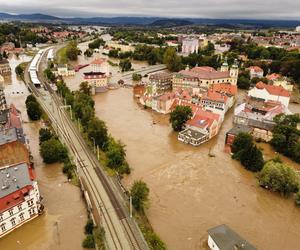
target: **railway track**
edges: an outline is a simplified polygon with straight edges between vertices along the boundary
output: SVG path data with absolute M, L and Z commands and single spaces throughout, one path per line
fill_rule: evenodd
M 48 112 L 49 116 L 57 126 L 72 152 L 76 158 L 85 179 L 88 183 L 90 187 L 89 190 L 94 196 L 94 201 L 100 211 L 99 215 L 103 217 L 115 249 L 127 249 L 123 247 L 121 240 L 115 227 L 108 208 L 104 204 L 101 194 L 93 178 L 80 153 L 76 148 L 67 127 L 71 129 L 71 131 L 84 151 L 86 156 L 92 164 L 92 168 L 100 181 L 106 193 L 117 216 L 121 223 L 132 248 L 136 250 L 143 249 L 147 249 L 147 247 L 141 247 L 128 221 L 128 219 L 124 210 L 117 199 L 115 194 L 110 185 L 104 172 L 100 168 L 99 163 L 95 157 L 91 153 L 82 137 L 78 133 L 77 129 L 64 110 L 60 110 L 61 102 L 57 95 L 46 81 L 42 76 L 40 79 L 45 88 L 49 93 L 55 105 L 58 109 L 58 113 L 61 123 L 56 119 L 49 109 L 46 104 L 42 105 Z M 42 99 L 40 91 L 35 86 L 29 82 L 30 88 L 34 94 Z

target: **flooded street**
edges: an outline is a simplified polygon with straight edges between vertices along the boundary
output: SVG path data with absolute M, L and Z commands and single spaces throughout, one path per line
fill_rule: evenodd
M 22 112 L 23 126 L 25 132 L 30 143 L 30 147 L 34 158 L 35 168 L 36 173 L 41 195 L 44 198 L 43 203 L 45 206 L 45 213 L 32 221 L 17 229 L 0 240 L 0 249 L 3 250 L 62 250 L 82 250 L 81 244 L 84 237 L 84 226 L 87 220 L 87 215 L 86 210 L 79 188 L 68 183 L 62 172 L 62 168 L 61 164 L 45 165 L 39 154 L 39 142 L 38 133 L 41 123 L 28 123 L 28 119 L 24 102 L 29 93 L 23 82 L 17 79 L 14 72 L 14 68 L 21 62 L 31 60 L 25 56 L 18 58 L 10 58 L 10 63 L 13 73 L 11 81 L 5 84 L 5 91 L 8 104 L 13 103 Z
M 243 169 L 238 162 L 231 159 L 230 155 L 223 152 L 225 138 L 225 134 L 232 126 L 233 109 L 227 115 L 219 135 L 210 141 L 196 148 L 179 142 L 176 133 L 172 132 L 168 117 L 140 107 L 132 96 L 132 90 L 123 88 L 94 96 L 97 117 L 105 121 L 112 135 L 126 144 L 127 158 L 130 165 L 133 169 L 132 174 L 124 180 L 128 188 L 137 179 L 143 179 L 150 188 L 150 204 L 147 214 L 155 230 L 167 244 L 168 248 L 173 250 L 194 249 L 202 249 L 207 239 L 206 229 L 225 223 L 252 243 L 259 249 L 286 250 L 294 250 L 299 249 L 300 235 L 300 209 L 295 208 L 293 199 L 286 199 L 271 193 L 259 187 L 253 174 Z M 260 144 L 264 149 L 267 158 L 272 158 L 274 153 L 268 145 Z M 298 168 L 300 166 L 291 161 L 287 162 Z M 216 157 L 208 157 L 210 150 Z M 293 106 L 294 112 L 300 108 Z

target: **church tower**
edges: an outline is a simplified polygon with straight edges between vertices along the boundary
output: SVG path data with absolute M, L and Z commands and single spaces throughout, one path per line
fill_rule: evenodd
M 227 59 L 227 57 L 225 57 L 224 61 L 221 67 L 221 72 L 224 72 L 229 70 Z
M 232 84 L 236 85 L 237 83 L 238 75 L 239 71 L 238 62 L 236 58 L 234 61 L 234 63 L 230 69 L 230 76 L 232 79 Z

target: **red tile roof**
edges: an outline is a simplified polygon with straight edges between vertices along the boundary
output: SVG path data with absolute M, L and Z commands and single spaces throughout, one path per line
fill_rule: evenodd
M 211 90 L 207 90 L 209 91 L 201 98 L 204 100 L 208 100 L 220 102 L 224 102 L 224 104 L 227 100 L 228 98 L 225 94 L 219 93 Z
M 237 86 L 235 85 L 230 84 L 226 83 L 221 83 L 219 84 L 215 84 L 212 86 L 212 90 L 216 92 L 229 94 L 232 95 L 236 95 L 237 93 Z
M 102 58 L 98 58 L 94 60 L 91 62 L 91 66 L 93 64 L 100 65 L 105 62 L 106 62 L 106 59 Z
M 210 112 L 204 110 L 200 108 L 200 109 L 197 110 L 195 115 L 191 120 L 187 121 L 187 125 L 196 127 L 203 128 L 207 127 L 210 128 L 214 121 L 219 122 L 220 118 L 220 116 L 221 115 Z
M 273 95 L 286 97 L 290 97 L 290 93 L 285 89 L 281 86 L 277 86 L 271 85 L 266 84 L 260 81 L 256 84 L 256 88 L 261 89 L 266 89 L 269 94 Z
M 277 79 L 281 77 L 281 75 L 276 73 L 271 73 L 273 74 L 268 74 L 266 77 L 267 79 L 271 81 Z
M 2 213 L 7 210 L 15 206 L 24 201 L 24 195 L 34 188 L 33 187 L 34 186 L 30 185 L 24 187 L 2 198 L 0 198 L 0 213 Z
M 247 68 L 247 69 L 251 71 L 251 70 L 257 73 L 259 72 L 263 72 L 263 69 L 257 66 L 251 66 Z

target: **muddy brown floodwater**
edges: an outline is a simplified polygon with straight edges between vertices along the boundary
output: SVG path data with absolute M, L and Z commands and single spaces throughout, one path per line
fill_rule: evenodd
M 13 72 L 12 78 L 5 86 L 5 91 L 8 103 L 14 103 L 18 109 L 22 112 L 23 127 L 30 143 L 30 147 L 34 158 L 35 167 L 38 183 L 45 207 L 45 213 L 37 218 L 22 226 L 0 240 L 0 250 L 82 250 L 81 244 L 84 237 L 83 231 L 87 218 L 85 206 L 81 196 L 79 188 L 66 182 L 66 178 L 62 173 L 62 167 L 60 164 L 44 165 L 39 154 L 38 132 L 41 125 L 40 123 L 28 123 L 28 119 L 24 103 L 26 98 L 29 93 L 23 82 L 17 79 Z M 9 60 L 13 71 L 15 67 L 21 62 L 31 60 L 27 57 L 22 57 L 18 58 L 13 57 Z
M 178 250 L 203 249 L 207 239 L 206 229 L 225 223 L 231 227 L 260 249 L 285 250 L 294 250 L 299 249 L 300 237 L 300 209 L 295 208 L 293 199 L 286 199 L 258 187 L 257 182 L 253 174 L 243 169 L 238 162 L 231 159 L 230 155 L 223 152 L 225 134 L 232 126 L 233 110 L 228 113 L 218 136 L 206 143 L 196 148 L 177 141 L 177 134 L 172 131 L 168 121 L 168 116 L 158 114 L 140 107 L 132 96 L 132 89 L 123 89 L 113 90 L 103 94 L 99 94 L 94 97 L 97 116 L 106 122 L 110 132 L 115 138 L 120 139 L 126 144 L 127 158 L 130 165 L 133 169 L 132 174 L 124 180 L 128 188 L 137 179 L 142 179 L 150 186 L 150 204 L 147 214 L 155 230 L 166 243 L 169 249 Z M 275 154 L 268 145 L 260 144 L 269 159 Z M 299 106 L 293 106 L 291 110 L 299 112 Z M 300 167 L 291 161 L 287 161 L 296 168 Z M 215 157 L 207 156 L 211 150 Z M 288 160 L 282 157 L 284 161 Z

